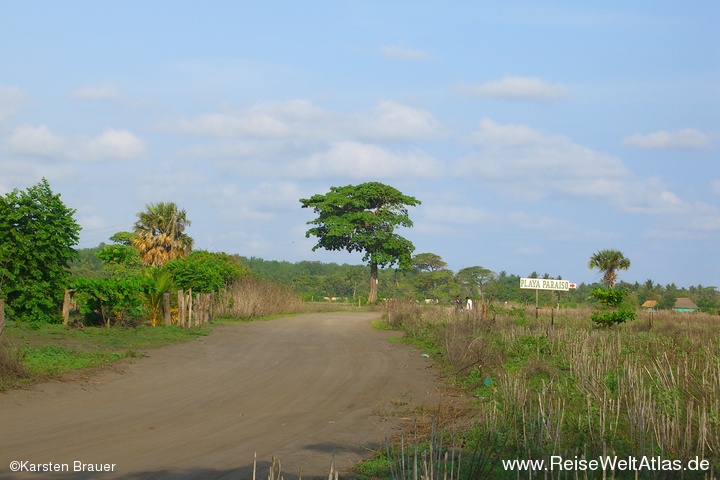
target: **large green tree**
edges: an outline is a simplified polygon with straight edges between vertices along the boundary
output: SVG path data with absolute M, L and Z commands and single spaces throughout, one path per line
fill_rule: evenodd
M 346 250 L 350 252 L 364 252 L 363 261 L 368 262 L 370 269 L 370 292 L 367 301 L 376 302 L 378 293 L 378 268 L 397 264 L 402 268 L 409 268 L 414 247 L 412 243 L 394 231 L 399 227 L 411 227 L 413 224 L 408 215 L 408 206 L 418 206 L 421 202 L 413 197 L 405 195 L 393 187 L 377 182 L 368 182 L 362 184 L 331 188 L 327 194 L 318 194 L 306 199 L 300 199 L 303 208 L 312 208 L 319 217 L 306 223 L 315 226 L 306 231 L 306 237 L 315 236 L 319 240 L 312 250 L 323 248 L 327 250 Z
M 138 218 L 134 230 L 135 235 L 132 240 L 133 245 L 138 248 L 142 260 L 145 265 L 161 266 L 173 259 L 183 257 L 192 250 L 193 240 L 184 231 L 191 223 L 187 218 L 185 210 L 180 210 L 174 202 L 160 202 L 153 204 L 148 204 L 145 211 L 137 214 Z
M 59 319 L 59 309 L 68 283 L 69 263 L 77 255 L 73 247 L 79 240 L 80 227 L 74 219 L 75 210 L 67 207 L 60 199 L 60 195 L 53 193 L 47 180 L 43 178 L 41 182 L 23 191 L 16 189 L 0 199 L 0 294 L 6 301 L 9 314 L 22 321 L 45 321 Z
M 496 274 L 489 269 L 479 266 L 474 266 L 460 269 L 457 274 L 457 279 L 459 283 L 466 285 L 472 288 L 473 292 L 477 291 L 481 296 L 481 300 L 484 304 L 484 291 L 483 286 L 489 281 L 495 278 Z
M 448 285 L 452 279 L 453 273 L 447 267 L 447 263 L 443 261 L 441 256 L 429 252 L 415 255 L 412 259 L 412 269 L 415 274 L 413 282 L 418 292 L 422 294 L 424 298 L 433 298 L 437 299 L 448 294 Z
M 603 275 L 603 281 L 608 289 L 613 289 L 617 278 L 617 270 L 628 270 L 630 267 L 630 260 L 625 257 L 621 251 L 609 249 L 605 250 L 600 250 L 591 256 L 588 265 L 589 269 L 597 268 Z

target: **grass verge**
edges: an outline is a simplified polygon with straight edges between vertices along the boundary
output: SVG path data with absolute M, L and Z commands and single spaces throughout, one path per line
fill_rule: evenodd
M 119 327 L 108 328 L 100 327 L 86 327 L 82 330 L 70 329 L 63 325 L 47 324 L 37 329 L 30 329 L 9 321 L 0 345 L 0 391 L 17 387 L 53 376 L 76 370 L 107 365 L 123 359 L 141 357 L 146 350 L 189 341 L 209 333 L 211 327 L 205 326 L 182 329 L 175 326 L 165 327 L 157 327 L 143 326 L 131 328 Z

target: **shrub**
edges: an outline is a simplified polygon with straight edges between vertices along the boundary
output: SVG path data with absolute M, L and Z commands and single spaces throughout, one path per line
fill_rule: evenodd
M 199 250 L 191 253 L 186 257 L 174 259 L 167 263 L 164 268 L 172 274 L 175 285 L 184 290 L 191 289 L 196 293 L 208 293 L 216 291 L 248 274 L 248 269 L 241 264 L 238 257 L 222 253 L 216 253 Z
M 624 323 L 629 320 L 634 320 L 636 317 L 636 313 L 624 303 L 628 292 L 624 290 L 618 290 L 598 288 L 592 291 L 591 296 L 602 305 L 606 308 L 610 308 L 610 311 L 595 312 L 591 315 L 591 319 L 598 328 L 608 328 L 614 325 Z
M 10 346 L 4 339 L 0 337 L 0 392 L 13 385 L 20 379 L 29 377 L 29 373 L 24 365 L 22 361 L 22 352 L 18 349 Z

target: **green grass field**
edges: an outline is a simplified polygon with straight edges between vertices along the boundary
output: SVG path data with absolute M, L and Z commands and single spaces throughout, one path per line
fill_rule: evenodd
M 39 328 L 28 328 L 8 321 L 0 347 L 0 378 L 0 391 L 4 389 L 75 370 L 106 365 L 123 359 L 142 356 L 145 350 L 188 341 L 209 334 L 210 326 L 195 327 L 184 329 L 173 326 L 169 327 L 155 327 L 143 326 L 131 328 L 115 327 L 110 328 L 98 327 L 86 327 L 82 330 L 70 329 L 63 325 L 47 324 Z

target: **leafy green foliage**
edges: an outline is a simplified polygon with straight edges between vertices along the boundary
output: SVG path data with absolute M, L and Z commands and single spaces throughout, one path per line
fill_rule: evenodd
M 620 307 L 628 291 L 622 290 L 612 290 L 608 289 L 596 288 L 591 293 L 592 297 L 603 305 L 607 307 L 617 308 Z
M 94 323 L 94 319 L 101 319 L 104 324 L 109 325 L 111 319 L 134 319 L 142 317 L 146 312 L 143 306 L 143 293 L 147 288 L 147 281 L 139 277 L 131 278 L 87 278 L 81 277 L 74 280 L 72 287 L 75 292 L 75 298 L 80 308 L 81 313 L 85 314 L 90 323 Z
M 172 275 L 175 286 L 184 290 L 192 288 L 193 292 L 200 293 L 208 293 L 219 289 L 248 274 L 248 269 L 241 262 L 239 257 L 221 253 L 214 253 L 200 250 L 191 252 L 187 257 L 172 260 L 163 267 Z
M 75 210 L 69 208 L 60 200 L 60 196 L 53 193 L 47 180 L 43 179 L 40 183 L 23 191 L 16 189 L 0 199 L 0 296 L 5 298 L 8 315 L 22 321 L 35 322 L 60 321 L 59 311 L 69 275 L 69 263 L 77 254 L 72 247 L 78 243 L 80 227 L 73 217 Z
M 619 324 L 624 323 L 629 320 L 634 320 L 637 315 L 635 312 L 622 309 L 619 309 L 614 311 L 592 312 L 591 319 L 599 328 L 607 328 Z
M 371 284 L 369 301 L 374 302 L 377 298 L 377 268 L 398 264 L 402 268 L 409 268 L 414 247 L 410 241 L 394 232 L 397 227 L 409 227 L 413 225 L 408 215 L 407 207 L 419 205 L 421 201 L 403 194 L 393 187 L 377 182 L 368 182 L 356 186 L 332 187 L 328 193 L 323 195 L 318 194 L 306 199 L 300 199 L 303 208 L 312 208 L 319 217 L 306 223 L 315 226 L 306 231 L 306 237 L 314 236 L 319 239 L 313 250 L 320 248 L 333 251 L 364 252 L 363 261 L 368 262 L 371 268 Z
M 628 292 L 625 290 L 617 290 L 597 288 L 591 292 L 593 298 L 606 308 L 612 309 L 611 310 L 594 312 L 591 315 L 591 319 L 597 327 L 606 328 L 619 324 L 624 323 L 629 320 L 634 320 L 637 315 L 630 307 L 624 304 Z
M 139 266 L 140 263 L 138 250 L 133 247 L 123 245 L 116 244 L 112 245 L 106 245 L 97 253 L 97 257 L 103 261 L 112 264 L 134 264 Z

